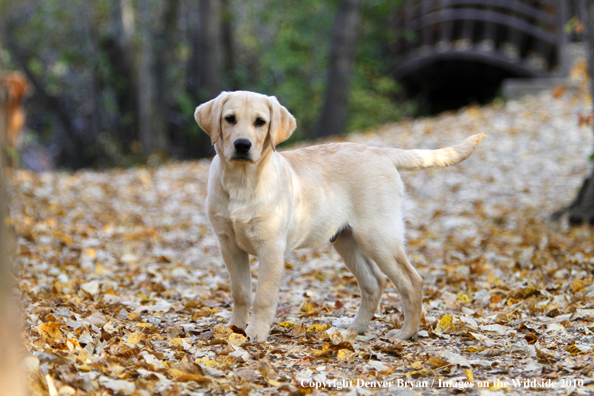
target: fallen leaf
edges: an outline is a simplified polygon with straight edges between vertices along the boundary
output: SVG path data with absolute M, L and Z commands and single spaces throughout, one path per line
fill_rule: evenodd
M 339 349 L 337 353 L 337 360 L 342 361 L 349 361 L 354 358 L 355 354 L 356 353 L 352 351 L 347 349 Z
M 449 362 L 445 360 L 438 357 L 431 356 L 427 361 L 427 362 L 433 369 L 437 369 L 445 366 L 449 366 L 450 364 Z
M 38 331 L 41 336 L 51 342 L 55 341 L 59 341 L 63 339 L 62 331 L 61 333 L 60 329 L 65 325 L 63 323 L 55 322 L 47 322 L 49 323 L 44 323 L 38 326 Z

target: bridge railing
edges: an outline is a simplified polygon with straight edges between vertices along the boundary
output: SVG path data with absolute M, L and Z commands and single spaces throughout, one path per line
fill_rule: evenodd
M 401 38 L 398 50 L 400 59 L 398 73 L 402 75 L 413 72 L 429 62 L 439 59 L 464 59 L 486 63 L 505 68 L 518 75 L 540 77 L 556 75 L 565 75 L 568 71 L 568 64 L 564 52 L 566 48 L 567 36 L 564 31 L 564 25 L 566 21 L 566 3 L 562 0 L 405 0 L 396 18 L 396 28 Z

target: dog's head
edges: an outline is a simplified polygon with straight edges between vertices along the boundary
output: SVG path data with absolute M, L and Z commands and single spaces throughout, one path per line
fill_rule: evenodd
M 218 154 L 228 161 L 257 163 L 267 148 L 275 149 L 276 145 L 288 139 L 296 128 L 296 121 L 286 108 L 281 105 L 275 97 L 244 91 L 223 92 L 216 98 L 197 107 L 195 114 L 195 119 L 200 126 L 211 138 L 212 143 L 217 149 Z

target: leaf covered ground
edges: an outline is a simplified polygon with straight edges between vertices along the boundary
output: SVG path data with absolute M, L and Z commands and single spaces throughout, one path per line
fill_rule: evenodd
M 548 215 L 572 201 L 590 167 L 587 160 L 592 148 L 592 131 L 583 121 L 591 104 L 584 91 L 560 89 L 534 97 L 386 126 L 380 130 L 351 136 L 347 139 L 365 144 L 406 148 L 435 148 L 450 145 L 479 131 L 488 135 L 471 159 L 452 168 L 402 173 L 408 192 L 405 203 L 409 257 L 424 279 L 424 313 L 419 338 L 408 342 L 387 338 L 389 331 L 401 326 L 403 318 L 399 295 L 390 282 L 368 332 L 360 337 L 334 326 L 354 317 L 360 298 L 356 281 L 329 245 L 288 254 L 276 320 L 267 343 L 251 344 L 238 329 L 224 327 L 232 307 L 228 277 L 204 211 L 209 160 L 123 170 L 36 174 L 18 170 L 12 177 L 11 225 L 15 229 L 17 278 L 24 318 L 22 332 L 28 356 L 25 361 L 34 395 L 164 395 L 237 394 L 244 395 L 309 394 L 335 392 L 425 395 L 454 392 L 473 394 L 527 394 L 544 390 L 550 394 L 591 394 L 594 390 L 594 235 L 588 226 L 569 228 L 565 222 L 549 222 Z M 257 262 L 253 260 L 252 275 L 257 279 Z

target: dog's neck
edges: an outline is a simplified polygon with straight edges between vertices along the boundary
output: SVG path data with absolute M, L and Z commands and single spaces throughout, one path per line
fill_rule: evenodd
M 256 194 L 262 189 L 267 189 L 271 180 L 275 179 L 276 167 L 272 165 L 274 158 L 279 155 L 270 148 L 267 147 L 262 154 L 256 163 L 248 162 L 229 161 L 222 155 L 218 153 L 222 174 L 221 181 L 223 190 L 227 192 L 230 197 L 249 196 Z

